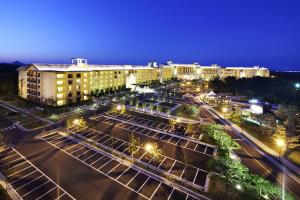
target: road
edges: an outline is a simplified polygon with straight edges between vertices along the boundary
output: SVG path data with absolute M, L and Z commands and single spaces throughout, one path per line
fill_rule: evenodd
M 251 142 L 245 140 L 245 138 L 238 133 L 233 131 L 226 131 L 241 147 L 240 151 L 236 151 L 236 154 L 241 158 L 241 162 L 245 164 L 249 168 L 252 173 L 256 173 L 264 177 L 265 177 L 273 182 L 282 183 L 282 170 L 278 166 L 273 163 L 264 155 L 260 153 L 260 151 L 278 161 L 278 158 L 268 154 Z M 298 175 L 293 174 L 285 173 L 285 185 L 286 189 L 295 195 L 300 200 L 300 191 L 299 189 L 300 185 L 294 177 Z M 201 114 L 204 115 L 219 124 L 223 124 L 223 121 L 218 118 L 210 113 L 205 106 L 200 106 Z

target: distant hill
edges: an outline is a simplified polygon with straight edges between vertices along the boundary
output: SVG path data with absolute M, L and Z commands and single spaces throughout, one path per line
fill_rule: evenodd
M 16 61 L 12 63 L 0 63 L 0 72 L 5 72 L 14 71 L 19 67 L 22 65 L 24 65 L 24 63 L 17 61 Z

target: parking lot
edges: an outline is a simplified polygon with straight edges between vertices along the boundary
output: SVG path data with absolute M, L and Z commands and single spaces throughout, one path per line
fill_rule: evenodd
M 216 149 L 212 146 L 204 143 L 202 143 L 196 140 L 192 140 L 186 137 L 179 136 L 175 134 L 150 128 L 144 127 L 138 124 L 128 123 L 126 121 L 122 122 L 119 120 L 103 115 L 99 115 L 97 116 L 92 118 L 92 119 L 102 123 L 105 123 L 109 125 L 115 126 L 119 128 L 124 129 L 128 131 L 128 133 L 135 133 L 143 137 L 150 138 L 148 139 L 153 139 L 156 141 L 166 143 L 171 145 L 178 146 L 184 149 L 187 149 L 192 151 L 210 156 L 214 155 Z
M 11 147 L 6 147 L 2 146 L 0 153 L 0 172 L 3 176 L 8 184 L 8 187 L 12 188 L 20 199 L 28 200 L 37 199 L 35 200 L 44 199 L 51 199 L 70 200 L 75 199 L 58 185 L 29 161 L 18 152 L 18 151 Z
M 189 138 L 198 140 L 201 136 L 201 132 L 200 131 L 196 131 L 188 132 L 187 129 L 188 124 L 181 122 L 177 124 L 179 125 L 173 126 L 170 124 L 168 119 L 155 117 L 151 115 L 148 115 L 143 113 L 139 113 L 131 111 L 121 114 L 120 112 L 108 111 L 104 113 L 103 112 L 103 116 L 107 116 L 116 119 L 142 125 L 149 128 L 158 130 L 171 133 L 178 135 L 184 136 Z M 200 120 L 196 123 L 200 125 L 205 125 L 210 123 L 212 122 L 207 119 L 198 119 Z
M 48 133 L 42 136 L 41 139 L 55 147 L 100 173 L 113 180 L 118 184 L 131 190 L 136 193 L 142 198 L 139 199 L 188 199 L 190 200 L 195 199 L 207 199 L 196 194 L 196 198 L 190 191 L 187 191 L 177 186 L 158 176 L 152 174 L 142 169 L 111 154 L 106 151 L 94 149 L 79 141 L 66 137 L 56 131 L 54 132 Z M 95 140 L 102 141 L 102 145 L 109 140 L 114 140 L 110 137 L 104 141 L 103 137 L 108 135 L 90 131 L 85 133 L 85 135 L 93 134 L 97 133 Z M 126 151 L 126 145 L 124 142 L 117 145 L 120 140 L 117 140 L 111 143 L 114 148 L 121 150 L 123 145 L 124 151 Z

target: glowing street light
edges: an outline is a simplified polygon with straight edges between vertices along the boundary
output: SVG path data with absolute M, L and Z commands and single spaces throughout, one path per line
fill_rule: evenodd
M 73 124 L 75 125 L 79 125 L 79 121 L 80 123 L 79 119 L 74 119 Z
M 153 149 L 153 145 L 151 143 L 147 143 L 145 146 L 145 151 L 146 149 L 147 153 L 152 153 Z
M 199 92 L 200 90 L 200 88 L 197 88 L 196 91 Z
M 249 103 L 253 104 L 257 104 L 258 102 L 258 100 L 256 99 L 252 99 L 248 101 L 250 102 Z
M 222 108 L 223 116 L 225 119 L 225 114 L 228 112 L 228 108 L 224 107 Z
M 285 146 L 285 143 L 283 139 L 277 139 L 276 141 L 276 145 L 281 148 Z
M 235 154 L 231 153 L 230 152 L 230 157 L 232 160 L 236 160 L 237 158 L 237 156 Z
M 119 103 L 116 108 L 117 110 L 121 110 L 122 108 L 122 107 Z
M 237 190 L 241 190 L 242 188 L 240 184 L 237 184 L 236 187 Z
M 296 89 L 300 89 L 300 83 L 295 83 L 295 85 L 294 85 Z

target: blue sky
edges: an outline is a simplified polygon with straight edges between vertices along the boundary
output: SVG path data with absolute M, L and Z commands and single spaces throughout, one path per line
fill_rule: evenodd
M 117 64 L 144 64 L 150 60 L 164 62 L 169 59 L 178 62 L 198 62 L 203 65 L 218 64 L 222 66 L 246 66 L 259 65 L 269 67 L 273 69 L 300 69 L 300 0 L 294 0 L 192 0 L 118 0 L 29 0 L 0 0 L 0 62 L 11 62 L 17 60 L 28 63 L 35 62 L 69 63 L 71 57 L 86 57 L 90 63 Z

